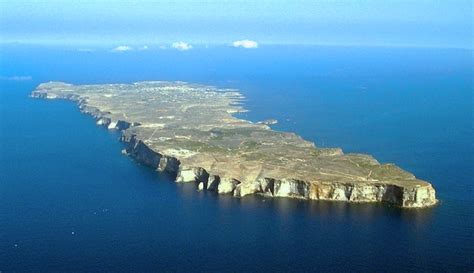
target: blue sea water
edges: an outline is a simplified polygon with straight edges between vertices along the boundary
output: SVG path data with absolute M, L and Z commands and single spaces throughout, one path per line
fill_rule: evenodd
M 90 53 L 72 48 L 16 45 L 2 45 L 0 52 L 0 272 L 386 272 L 470 272 L 474 271 L 473 148 L 473 68 L 472 51 L 455 49 L 290 46 L 264 46 L 255 50 L 242 50 L 223 47 L 198 48 L 185 52 L 154 49 L 118 54 L 99 49 Z M 254 121 L 271 118 L 280 120 L 274 129 L 296 132 L 319 146 L 343 148 L 345 152 L 360 152 L 372 154 L 381 162 L 393 162 L 434 185 L 441 204 L 425 210 L 405 210 L 378 204 L 357 204 L 250 197 L 239 199 L 196 191 L 192 185 L 180 185 L 121 154 L 122 144 L 118 141 L 119 135 L 96 126 L 92 117 L 80 113 L 73 102 L 30 99 L 28 95 L 40 82 L 58 80 L 77 84 L 86 83 L 134 82 L 144 80 L 179 80 L 237 88 L 246 96 L 245 107 L 251 111 L 240 116 Z

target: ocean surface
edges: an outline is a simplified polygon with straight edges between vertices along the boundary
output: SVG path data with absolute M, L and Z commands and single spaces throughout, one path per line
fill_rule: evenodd
M 474 268 L 474 247 L 473 74 L 472 51 L 456 49 L 390 48 L 374 47 L 262 46 L 254 51 L 227 47 L 200 47 L 184 52 L 154 48 L 144 51 L 113 53 L 104 48 L 96 48 L 92 51 L 73 47 L 10 45 L 0 46 L 0 272 L 239 272 L 472 272 Z M 380 204 L 359 204 L 250 197 L 239 199 L 196 191 L 193 185 L 180 185 L 121 154 L 122 144 L 118 141 L 119 135 L 96 126 L 92 117 L 80 113 L 73 102 L 30 99 L 28 95 L 39 83 L 51 80 L 75 83 L 127 83 L 145 80 L 179 80 L 239 89 L 246 97 L 245 107 L 251 111 L 238 116 L 254 121 L 272 118 L 280 120 L 274 129 L 295 132 L 319 146 L 342 147 L 345 152 L 370 153 L 381 162 L 393 162 L 435 185 L 440 203 L 436 207 L 420 210 L 404 210 Z

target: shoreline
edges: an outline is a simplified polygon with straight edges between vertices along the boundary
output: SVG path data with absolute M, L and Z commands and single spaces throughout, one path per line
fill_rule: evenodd
M 96 120 L 96 124 L 110 130 L 120 131 L 121 135 L 120 140 L 126 144 L 123 153 L 135 159 L 139 163 L 150 167 L 160 172 L 166 172 L 175 178 L 175 183 L 194 183 L 197 190 L 205 190 L 215 192 L 219 194 L 227 194 L 240 198 L 254 194 L 278 198 L 293 198 L 309 200 L 317 200 L 336 201 L 354 203 L 384 203 L 403 208 L 424 208 L 436 205 L 438 201 L 435 196 L 435 190 L 429 182 L 424 185 L 414 184 L 410 187 L 379 181 L 368 180 L 364 181 L 340 182 L 308 181 L 303 179 L 263 177 L 249 183 L 242 183 L 238 178 L 230 176 L 223 176 L 208 170 L 205 166 L 187 166 L 181 163 L 179 157 L 150 147 L 146 142 L 128 129 L 142 125 L 132 120 L 112 120 L 108 112 L 104 112 L 96 107 L 87 105 L 87 99 L 73 93 L 61 94 L 50 93 L 41 89 L 37 89 L 30 94 L 32 98 L 53 99 L 62 99 L 76 101 L 82 113 L 90 114 Z

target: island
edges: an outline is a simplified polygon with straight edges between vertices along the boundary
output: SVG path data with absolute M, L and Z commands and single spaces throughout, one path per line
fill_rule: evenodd
M 30 95 L 35 98 L 76 100 L 82 112 L 90 114 L 97 120 L 97 124 L 121 132 L 121 140 L 126 144 L 123 152 L 157 171 L 170 173 L 178 183 L 195 183 L 197 189 L 240 197 L 256 194 L 268 197 L 286 197 L 310 200 L 325 200 L 355 202 L 380 202 L 403 208 L 420 208 L 432 206 L 437 203 L 435 191 L 430 183 L 418 179 L 412 174 L 392 164 L 381 164 L 370 155 L 350 153 L 345 155 L 340 148 L 321 148 L 293 133 L 272 130 L 267 124 L 275 124 L 276 120 L 255 123 L 238 118 L 234 114 L 245 111 L 242 105 L 243 95 L 236 90 L 181 82 L 149 81 L 130 84 L 73 85 L 61 82 L 51 82 L 40 84 Z

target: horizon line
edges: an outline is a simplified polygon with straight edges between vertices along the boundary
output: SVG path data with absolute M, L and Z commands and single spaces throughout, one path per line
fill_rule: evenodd
M 177 41 L 187 41 L 184 39 L 179 39 L 168 41 L 139 41 L 127 41 L 119 40 L 115 43 L 109 41 L 105 42 L 96 40 L 77 40 L 55 39 L 47 39 L 25 40 L 21 39 L 15 40 L 8 40 L 0 39 L 0 45 L 26 45 L 49 46 L 59 46 L 68 48 L 73 47 L 87 46 L 96 49 L 112 49 L 118 46 L 127 46 L 136 47 L 145 46 L 149 49 L 155 49 L 166 50 L 162 48 L 152 48 L 155 47 L 170 46 Z M 441 49 L 474 50 L 474 46 L 439 45 L 416 44 L 404 43 L 354 43 L 310 42 L 282 42 L 260 41 L 257 40 L 259 47 L 274 46 L 299 46 L 342 47 L 365 47 L 388 48 L 396 48 Z M 186 42 L 200 49 L 208 47 L 234 47 L 232 44 L 235 40 L 227 42 L 219 41 L 206 42 L 202 41 L 191 42 L 193 41 Z M 254 47 L 250 50 L 256 50 Z M 76 48 L 80 50 L 84 48 Z

